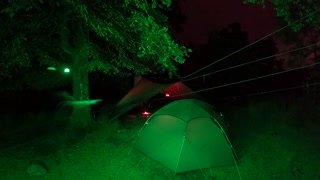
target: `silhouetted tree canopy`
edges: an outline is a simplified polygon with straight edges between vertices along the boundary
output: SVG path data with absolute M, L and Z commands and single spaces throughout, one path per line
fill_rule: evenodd
M 274 6 L 277 13 L 278 18 L 279 17 L 287 23 L 285 24 L 289 24 L 291 28 L 295 31 L 298 31 L 305 27 L 313 27 L 320 28 L 320 24 L 319 20 L 320 16 L 320 1 L 316 0 L 267 0 L 267 1 L 271 2 Z M 242 1 L 245 3 L 255 3 L 260 4 L 264 6 L 266 2 L 266 0 L 247 0 Z M 296 22 L 296 21 L 300 19 L 302 19 L 300 21 Z
M 274 55 L 277 51 L 274 41 L 271 39 L 267 39 L 253 45 L 248 48 L 237 53 L 219 62 L 215 63 L 217 61 L 227 56 L 243 47 L 248 45 L 247 33 L 242 30 L 239 23 L 234 23 L 220 30 L 213 30 L 208 35 L 208 43 L 197 48 L 190 56 L 186 63 L 192 67 L 192 72 L 204 67 L 214 62 L 214 64 L 194 75 L 191 77 L 200 76 L 203 74 L 212 73 L 212 72 L 221 71 L 216 73 L 192 80 L 191 83 L 195 88 L 193 89 L 198 89 L 218 86 L 243 80 L 269 74 L 276 71 L 278 65 L 274 57 L 261 61 L 228 70 L 222 71 L 221 70 L 269 56 Z M 226 94 L 243 93 L 256 90 L 265 87 L 265 80 L 262 84 L 263 79 L 253 87 L 248 87 L 245 83 L 238 86 L 233 86 L 229 88 L 224 88 L 221 90 L 214 90 L 208 93 L 215 94 L 219 91 Z M 228 89 L 229 93 L 225 90 Z M 198 86 L 202 84 L 204 86 Z

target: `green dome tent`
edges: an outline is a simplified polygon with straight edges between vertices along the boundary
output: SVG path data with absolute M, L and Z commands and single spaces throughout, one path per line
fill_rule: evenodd
M 141 130 L 134 146 L 135 148 L 147 156 L 157 161 L 176 173 L 221 166 L 237 165 L 236 157 L 230 142 L 223 127 L 223 120 L 219 113 L 215 112 L 211 105 L 199 100 L 193 99 L 184 99 L 175 101 L 165 106 L 154 113 L 147 121 Z

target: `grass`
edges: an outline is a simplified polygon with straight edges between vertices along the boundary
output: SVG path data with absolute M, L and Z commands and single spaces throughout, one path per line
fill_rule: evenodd
M 100 122 L 100 126 L 92 133 L 80 139 L 75 139 L 63 129 L 55 129 L 47 133 L 39 133 L 38 137 L 21 144 L 4 148 L 0 151 L 0 177 L 7 180 L 16 179 L 22 180 L 26 179 L 67 180 L 77 179 L 82 180 L 92 179 L 99 180 L 109 179 L 150 180 L 166 180 L 170 179 L 179 180 L 204 179 L 204 174 L 208 179 L 223 180 L 240 179 L 236 167 L 223 167 L 207 169 L 200 171 L 189 172 L 175 175 L 166 168 L 133 149 L 133 145 L 135 136 L 142 126 L 146 119 L 137 116 L 137 118 L 128 120 L 126 130 L 121 133 L 117 133 L 117 123 L 111 123 L 106 121 Z M 226 120 L 230 123 L 233 136 L 233 145 L 241 161 L 239 168 L 242 178 L 252 180 L 260 179 L 265 180 L 282 179 L 299 180 L 306 179 L 315 180 L 320 179 L 319 171 L 320 143 L 316 137 L 320 135 L 319 126 L 319 113 L 316 106 L 304 100 L 300 100 L 289 104 L 283 101 L 270 101 L 264 100 L 245 104 L 222 106 Z M 45 163 L 50 172 L 42 177 L 29 177 L 26 170 L 31 160 L 39 160 Z M 49 121 L 50 114 L 43 113 L 32 117 L 38 122 L 45 119 Z M 7 135 L 20 138 L 28 132 L 22 130 Z

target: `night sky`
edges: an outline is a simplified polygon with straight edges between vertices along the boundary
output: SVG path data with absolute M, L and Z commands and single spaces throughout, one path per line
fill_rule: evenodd
M 184 26 L 183 24 L 184 32 L 177 35 L 179 41 L 185 44 L 191 41 L 197 45 L 202 44 L 207 42 L 207 36 L 208 32 L 212 29 L 220 29 L 226 27 L 230 24 L 238 21 L 241 25 L 242 30 L 248 33 L 248 37 L 250 42 L 251 42 L 271 33 L 277 29 L 275 21 L 276 15 L 274 8 L 270 5 L 263 9 L 260 5 L 252 4 L 243 5 L 242 0 L 186 0 L 186 2 L 181 3 L 181 7 L 183 14 L 187 16 L 187 21 Z

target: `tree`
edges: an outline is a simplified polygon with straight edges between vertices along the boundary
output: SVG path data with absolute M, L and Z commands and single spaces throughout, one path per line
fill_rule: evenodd
M 181 8 L 180 3 L 188 1 L 186 0 L 173 0 L 172 3 L 172 5 L 170 9 L 164 12 L 168 17 L 168 21 L 171 28 L 172 26 L 173 31 L 177 33 L 182 33 L 183 31 L 182 23 L 183 24 L 187 23 L 186 22 L 186 17 L 183 13 Z
M 1 1 L 1 11 L 0 20 L 4 23 L 1 29 L 0 38 L 3 43 L 0 46 L 1 50 L 0 57 L 3 61 L 0 65 L 3 79 L 16 71 L 23 69 L 33 70 L 34 65 L 41 67 L 52 66 L 59 69 L 69 67 L 72 73 L 73 89 L 72 96 L 75 101 L 88 101 L 90 96 L 88 77 L 88 72 L 99 71 L 117 76 L 121 75 L 126 76 L 126 72 L 142 74 L 164 72 L 173 77 L 176 73 L 176 64 L 183 63 L 188 49 L 175 43 L 168 31 L 167 18 L 159 11 L 171 6 L 171 0 L 155 0 L 151 3 L 139 0 L 107 1 L 99 0 L 95 1 L 67 0 L 32 0 L 28 1 L 18 0 Z M 73 109 L 70 123 L 73 128 L 87 128 L 92 124 L 89 106 Z
M 279 18 L 278 22 L 281 26 L 287 23 L 291 28 L 290 30 L 284 31 L 278 35 L 289 47 L 294 49 L 300 47 L 308 45 L 313 44 L 319 43 L 320 39 L 320 1 L 316 0 L 285 0 L 287 1 L 279 0 L 269 0 L 274 6 L 276 11 Z M 314 46 L 305 50 L 297 52 L 291 53 L 287 61 L 288 61 L 290 67 L 295 67 L 304 65 L 310 62 L 320 62 L 320 58 L 319 55 L 320 51 L 319 46 Z M 320 67 L 318 66 L 309 71 L 308 69 L 309 74 L 306 78 L 306 81 L 310 82 L 319 81 L 320 77 L 319 71 Z M 265 5 L 265 0 L 244 0 L 245 3 L 256 3 L 260 4 Z
M 319 56 L 319 52 L 320 48 L 315 45 L 320 41 L 320 31 L 315 29 L 316 28 L 305 28 L 303 29 L 302 29 L 298 32 L 294 32 L 290 30 L 283 31 L 278 34 L 277 36 L 284 44 L 288 46 L 287 51 L 298 48 L 308 46 L 314 44 L 314 45 L 300 51 L 296 51 L 291 53 L 287 57 L 288 67 L 293 68 L 305 65 L 311 62 L 318 62 L 320 61 Z
M 274 5 L 278 18 L 279 16 L 278 23 L 279 25 L 284 26 L 284 24 L 288 24 L 291 28 L 291 30 L 282 31 L 278 35 L 279 38 L 288 45 L 296 44 L 293 48 L 306 45 L 317 43 L 320 39 L 320 24 L 319 20 L 320 16 L 320 1 L 314 0 L 289 0 L 285 1 L 281 0 L 268 0 Z M 313 54 L 315 61 L 319 61 L 318 54 L 319 49 L 315 46 L 310 48 L 309 52 L 304 51 L 303 54 L 299 53 L 305 57 L 300 56 L 298 62 L 299 60 L 301 65 L 301 59 L 305 60 L 306 54 L 310 54 L 310 52 Z M 265 5 L 265 0 L 244 0 L 244 3 L 256 3 L 260 4 Z M 294 55 L 296 61 L 290 61 L 297 63 L 297 52 Z
M 199 84 L 195 89 L 205 88 L 209 88 L 214 86 L 218 86 L 264 75 L 269 74 L 275 71 L 274 64 L 275 66 L 274 58 L 270 58 L 270 59 L 243 66 L 229 70 L 219 72 L 221 70 L 259 59 L 265 57 L 274 55 L 276 52 L 276 46 L 272 39 L 266 39 L 247 49 L 233 55 L 223 60 L 212 65 L 195 75 L 195 76 L 208 73 L 217 72 L 213 74 L 203 77 L 203 79 L 195 79 L 193 84 Z M 242 30 L 239 23 L 234 23 L 221 30 L 212 30 L 208 35 L 208 42 L 197 49 L 190 55 L 190 62 L 194 68 L 194 71 L 213 63 L 249 44 L 247 37 L 247 33 Z M 223 95 L 233 95 L 241 93 L 248 93 L 248 91 L 258 91 L 267 86 L 265 82 L 261 83 L 253 84 L 251 88 L 245 83 L 239 85 L 235 88 L 234 86 L 221 88 L 221 92 L 218 88 L 214 93 L 211 92 L 206 95 L 215 94 L 216 97 Z M 199 87 L 202 81 L 205 87 Z
M 288 24 L 289 24 L 292 29 L 293 30 L 297 32 L 303 28 L 308 27 L 313 27 L 320 28 L 320 24 L 319 20 L 320 16 L 320 8 L 319 10 L 320 5 L 320 1 L 316 0 L 269 0 L 267 1 L 274 5 L 274 6 L 278 16 Z M 263 5 L 265 7 L 266 0 L 245 0 L 242 2 L 247 3 L 255 3 Z

